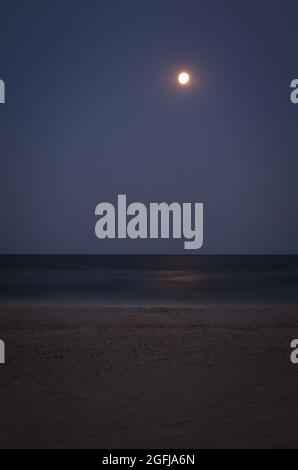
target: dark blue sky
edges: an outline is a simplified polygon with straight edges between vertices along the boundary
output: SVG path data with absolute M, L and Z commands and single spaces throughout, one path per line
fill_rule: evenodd
M 95 207 L 101 201 L 116 201 L 117 194 L 125 193 L 131 201 L 205 202 L 205 243 L 203 253 L 298 253 L 298 222 L 297 147 L 298 106 L 290 104 L 290 81 L 298 76 L 297 47 L 298 39 L 298 3 L 294 1 L 264 1 L 118 0 L 101 1 L 86 0 L 32 1 L 0 0 L 0 77 L 6 81 L 7 105 L 0 105 L 1 212 L 0 253 L 158 253 L 184 252 L 181 241 L 99 241 L 94 237 Z M 175 72 L 188 67 L 199 80 L 199 85 L 183 91 L 172 84 Z

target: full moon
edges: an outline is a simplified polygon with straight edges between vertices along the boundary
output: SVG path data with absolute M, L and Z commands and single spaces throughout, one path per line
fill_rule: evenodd
M 185 72 L 180 72 L 178 76 L 178 81 L 180 85 L 184 86 L 188 85 L 190 81 L 190 77 L 189 73 Z

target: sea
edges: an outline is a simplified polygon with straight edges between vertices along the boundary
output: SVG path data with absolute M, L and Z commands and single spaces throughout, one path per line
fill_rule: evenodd
M 58 256 L 54 255 L 1 255 L 0 260 L 0 305 L 57 306 L 167 307 L 240 307 L 270 306 L 282 307 L 298 305 L 298 256 L 188 256 L 117 255 L 113 256 L 81 255 Z

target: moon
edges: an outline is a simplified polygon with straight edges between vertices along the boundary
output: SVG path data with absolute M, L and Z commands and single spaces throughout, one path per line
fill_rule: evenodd
M 178 83 L 183 86 L 185 86 L 189 84 L 191 78 L 189 73 L 185 71 L 183 71 L 178 74 Z

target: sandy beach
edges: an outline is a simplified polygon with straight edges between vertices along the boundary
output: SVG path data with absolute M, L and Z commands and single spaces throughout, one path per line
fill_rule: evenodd
M 0 307 L 0 338 L 5 341 L 7 364 L 0 366 L 0 448 L 153 448 L 277 448 L 298 447 L 296 433 L 298 425 L 298 367 L 290 363 L 290 341 L 298 336 L 298 310 L 242 309 L 233 310 L 207 309 L 167 309 L 43 308 Z

